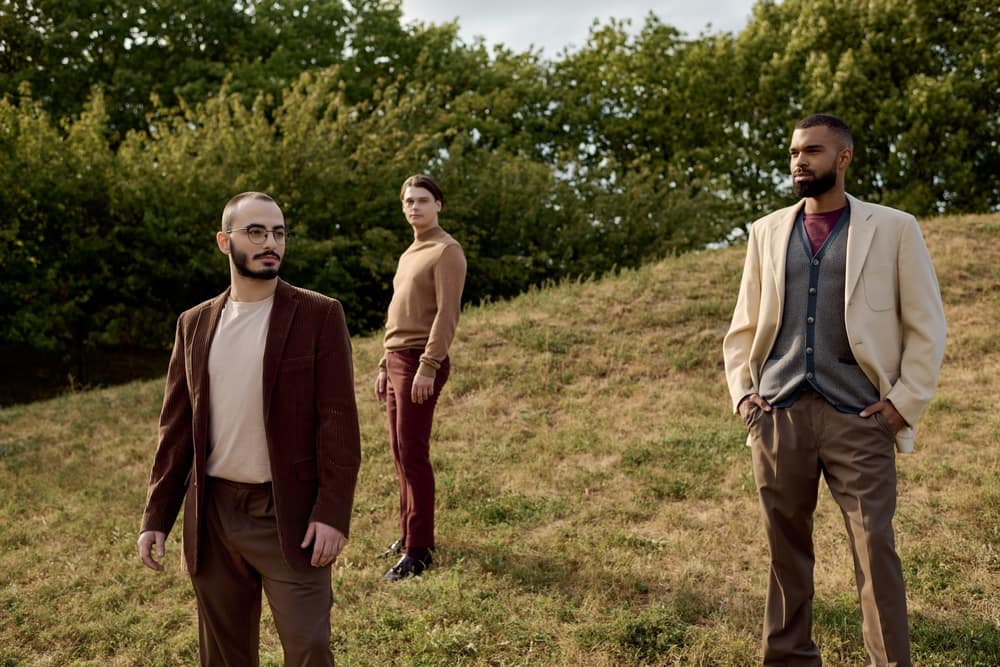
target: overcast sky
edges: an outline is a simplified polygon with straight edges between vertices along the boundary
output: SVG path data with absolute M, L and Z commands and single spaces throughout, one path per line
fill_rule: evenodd
M 755 0 L 462 0 L 403 0 L 404 22 L 416 20 L 436 24 L 458 19 L 461 39 L 469 43 L 476 36 L 483 36 L 489 46 L 500 42 L 517 52 L 540 46 L 546 57 L 555 58 L 564 47 L 578 48 L 586 42 L 592 22 L 599 18 L 603 24 L 610 18 L 631 19 L 633 32 L 637 32 L 650 12 L 655 13 L 663 23 L 674 26 L 693 38 L 704 32 L 739 32 L 747 25 Z

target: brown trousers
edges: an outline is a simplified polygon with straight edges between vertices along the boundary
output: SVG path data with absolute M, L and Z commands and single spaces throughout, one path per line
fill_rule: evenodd
M 400 493 L 400 524 L 405 546 L 409 550 L 435 547 L 434 526 L 435 482 L 429 454 L 431 428 L 437 400 L 450 372 L 450 362 L 446 356 L 436 374 L 433 397 L 421 404 L 414 403 L 411 399 L 412 382 L 417 371 L 422 350 L 409 349 L 386 353 L 387 385 L 387 418 L 390 443 L 399 479 Z
M 200 547 L 199 569 L 192 581 L 198 604 L 201 665 L 207 666 L 256 667 L 259 663 L 259 636 L 262 585 L 268 600 L 283 649 L 285 666 L 333 666 L 333 659 L 330 648 L 330 613 L 332 602 L 330 566 L 303 571 L 295 570 L 285 563 L 279 543 L 270 484 L 247 484 L 214 478 L 206 478 L 206 524 Z
M 770 414 L 754 407 L 749 416 L 753 464 L 771 557 L 763 633 L 764 665 L 796 666 L 822 664 L 818 649 L 811 637 L 814 553 L 812 540 L 813 516 L 817 501 L 819 479 L 822 474 L 844 517 L 854 560 L 856 583 L 860 599 L 864 641 L 872 664 L 881 667 L 911 665 L 906 603 L 901 564 L 895 549 L 892 521 L 896 505 L 896 477 L 893 435 L 879 414 L 868 419 L 838 411 L 817 393 L 809 390 L 788 408 L 775 408 Z

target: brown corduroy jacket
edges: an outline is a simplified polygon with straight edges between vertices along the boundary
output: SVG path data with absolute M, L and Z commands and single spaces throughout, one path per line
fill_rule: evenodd
M 264 419 L 277 523 L 282 552 L 290 567 L 308 569 L 312 547 L 300 548 L 310 520 L 325 523 L 348 535 L 356 481 L 360 463 L 360 437 L 354 387 L 351 343 L 341 304 L 334 299 L 277 281 L 263 359 L 263 395 Z M 199 538 L 204 528 L 204 489 L 206 464 L 210 443 L 208 358 L 212 339 L 223 307 L 230 290 L 183 313 L 178 320 L 159 425 L 159 441 L 153 464 L 141 529 L 169 533 L 183 504 L 183 551 L 185 568 L 192 574 L 197 571 Z

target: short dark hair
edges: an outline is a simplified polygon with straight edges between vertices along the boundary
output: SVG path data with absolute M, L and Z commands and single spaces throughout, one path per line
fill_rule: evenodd
M 827 127 L 834 131 L 844 142 L 847 146 L 853 148 L 853 137 L 850 129 L 846 123 L 841 119 L 835 116 L 828 114 L 813 114 L 802 119 L 795 125 L 795 129 L 804 129 L 821 126 Z
M 422 174 L 417 174 L 411 176 L 404 181 L 400 191 L 400 200 L 403 200 L 407 187 L 422 188 L 428 190 L 436 201 L 444 203 L 444 196 L 440 187 L 432 177 Z
M 267 201 L 274 203 L 277 207 L 277 202 L 268 194 L 260 192 L 251 191 L 241 193 L 234 196 L 226 203 L 222 215 L 222 231 L 231 231 L 233 218 L 234 218 L 236 209 L 242 201 L 250 199 L 255 199 Z

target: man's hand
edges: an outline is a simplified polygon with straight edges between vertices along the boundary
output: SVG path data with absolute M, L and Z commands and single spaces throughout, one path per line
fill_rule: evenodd
M 892 403 L 888 400 L 881 400 L 867 407 L 859 413 L 859 417 L 866 418 L 877 413 L 881 414 L 883 418 L 894 434 L 898 433 L 901 429 L 908 425 Z
M 159 531 L 142 531 L 137 541 L 139 552 L 139 556 L 145 566 L 155 571 L 163 571 L 163 565 L 152 557 L 151 550 L 155 543 L 157 557 L 163 558 L 165 554 L 165 545 L 166 533 Z
M 433 397 L 435 379 L 417 374 L 414 377 L 411 388 L 411 400 L 415 403 L 420 404 Z
M 738 406 L 739 413 L 744 422 L 748 422 L 751 406 L 756 406 L 765 412 L 770 412 L 772 408 L 769 403 L 758 394 L 754 393 L 748 395 L 742 399 Z
M 300 546 L 305 549 L 313 542 L 313 549 L 311 561 L 311 565 L 315 567 L 323 567 L 333 563 L 341 551 L 346 541 L 344 536 L 338 529 L 321 522 L 313 521 L 309 523 L 304 540 Z
M 387 396 L 387 373 L 385 369 L 380 368 L 377 375 L 375 383 L 375 395 L 377 400 L 381 403 L 385 403 Z

